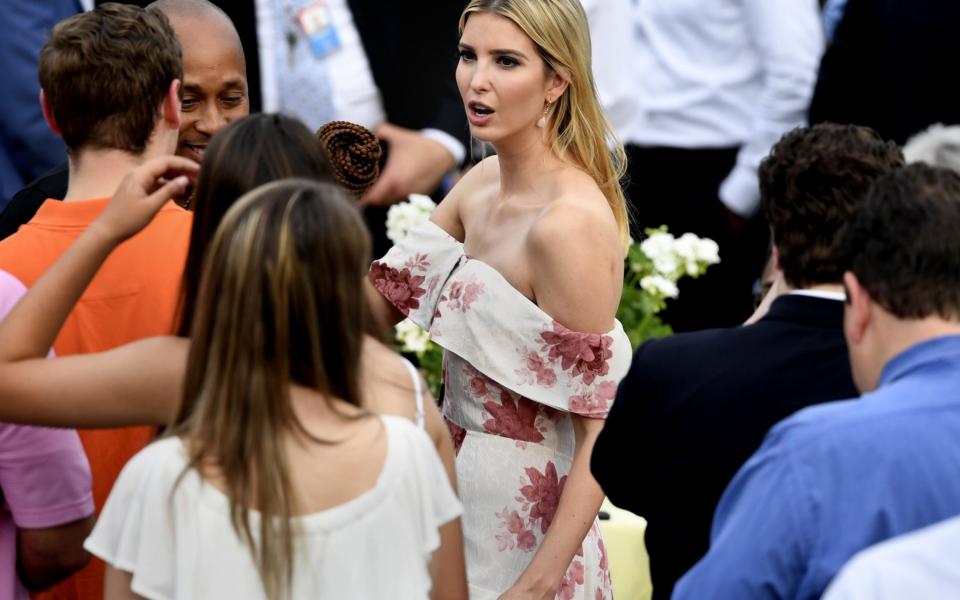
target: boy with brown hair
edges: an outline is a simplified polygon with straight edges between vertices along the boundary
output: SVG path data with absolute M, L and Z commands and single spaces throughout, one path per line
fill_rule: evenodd
M 180 122 L 181 47 L 167 19 L 161 12 L 128 5 L 105 4 L 90 12 L 71 17 L 56 26 L 40 55 L 41 103 L 50 127 L 63 137 L 69 152 L 69 185 L 64 201 L 46 201 L 33 219 L 12 236 L 0 242 L 0 267 L 29 287 L 102 212 L 123 176 L 136 166 L 153 157 L 174 154 Z M 142 338 L 173 332 L 180 285 L 191 224 L 191 215 L 170 202 L 144 231 L 124 243 L 109 257 L 68 318 L 53 348 L 59 356 L 105 350 Z M 122 466 L 153 437 L 152 428 L 130 428 L 79 432 L 92 468 L 94 499 L 99 510 Z M 103 564 L 93 560 L 90 566 L 40 597 L 84 599 L 103 597 Z M 137 400 L 117 397 L 118 402 Z

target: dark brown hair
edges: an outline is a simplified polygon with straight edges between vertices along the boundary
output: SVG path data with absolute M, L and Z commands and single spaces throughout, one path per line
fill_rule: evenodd
M 290 517 L 298 511 L 283 442 L 293 432 L 324 444 L 305 429 L 292 408 L 290 387 L 293 383 L 322 393 L 328 403 L 333 397 L 361 407 L 360 361 L 365 321 L 362 284 L 370 250 L 370 237 L 353 201 L 338 185 L 304 180 L 281 180 L 258 188 L 239 199 L 226 214 L 209 247 L 191 340 L 182 404 L 171 430 L 188 440 L 189 470 L 215 466 L 225 485 L 233 524 L 241 539 L 249 546 L 269 599 L 285 597 L 294 572 L 294 529 Z M 252 521 L 249 510 L 260 511 L 259 522 Z
M 865 127 L 826 123 L 794 129 L 783 136 L 760 166 L 759 175 L 762 206 L 771 228 L 780 263 L 787 283 L 798 288 L 819 284 L 839 284 L 844 270 L 840 262 L 840 252 L 843 235 L 863 201 L 872 183 L 880 177 L 894 171 L 905 163 L 902 154 L 894 143 L 885 141 L 873 130 Z
M 900 319 L 919 319 L 935 315 L 945 319 L 960 320 L 960 194 L 960 175 L 950 169 L 938 168 L 919 163 L 910 165 L 877 180 L 854 219 L 844 240 L 844 262 L 875 301 L 887 311 Z
M 205 154 L 192 205 L 195 211 L 180 303 L 178 336 L 189 336 L 197 304 L 205 250 L 226 212 L 243 195 L 258 186 L 281 179 L 294 177 L 334 183 L 347 178 L 344 165 L 353 164 L 362 171 L 363 155 L 354 153 L 352 158 L 344 151 L 325 151 L 324 142 L 331 147 L 342 148 L 350 145 L 342 141 L 345 136 L 349 140 L 360 139 L 362 129 L 369 138 L 376 139 L 368 130 L 352 123 L 350 128 L 336 127 L 319 141 L 299 119 L 278 114 L 259 113 L 231 122 L 213 138 Z M 368 167 L 367 172 L 377 175 L 376 167 Z M 378 157 L 371 154 L 369 160 L 375 164 Z
M 260 185 L 285 178 L 295 177 L 334 182 L 330 164 L 317 141 L 307 128 L 297 119 L 277 114 L 262 113 L 249 116 L 230 123 L 212 139 L 207 151 L 197 184 L 193 205 L 195 212 L 185 269 L 179 335 L 189 335 L 197 302 L 205 250 L 226 212 L 241 196 Z
M 69 151 L 73 152 L 85 147 L 123 150 L 135 154 L 143 153 L 157 122 L 161 104 L 175 79 L 182 79 L 182 55 L 180 45 L 167 19 L 161 12 L 124 4 L 108 3 L 60 22 L 41 51 L 39 61 L 39 80 L 49 107 Z

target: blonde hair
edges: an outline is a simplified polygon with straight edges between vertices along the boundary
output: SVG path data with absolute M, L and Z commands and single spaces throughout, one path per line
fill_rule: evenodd
M 626 170 L 626 154 L 600 104 L 591 68 L 591 44 L 587 18 L 579 0 L 471 0 L 461 15 L 460 28 L 461 34 L 470 14 L 477 12 L 496 14 L 512 21 L 532 40 L 547 68 L 568 82 L 568 89 L 551 105 L 547 128 L 552 150 L 557 156 L 569 161 L 592 177 L 604 195 L 615 217 L 624 247 L 629 243 L 629 213 L 621 182 Z
M 366 314 L 362 303 L 362 281 L 369 259 L 370 241 L 361 217 L 344 192 L 332 184 L 288 179 L 261 186 L 240 198 L 225 215 L 206 255 L 185 379 L 182 406 L 170 429 L 185 439 L 188 450 L 188 470 L 212 468 L 224 482 L 234 529 L 251 551 L 268 599 L 284 598 L 289 592 L 295 561 L 295 532 L 291 518 L 296 508 L 284 441 L 294 431 L 320 444 L 326 442 L 308 433 L 295 414 L 289 390 L 293 383 L 321 392 L 328 405 L 334 397 L 360 407 L 360 357 Z M 255 536 L 250 511 L 255 509 L 261 513 Z

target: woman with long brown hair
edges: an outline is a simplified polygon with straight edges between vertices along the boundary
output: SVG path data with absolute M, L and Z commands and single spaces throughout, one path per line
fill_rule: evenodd
M 596 518 L 604 494 L 588 469 L 592 447 L 631 357 L 630 344 L 615 316 L 620 296 L 628 226 L 625 199 L 619 183 L 625 167 L 624 153 L 601 109 L 592 76 L 589 31 L 580 0 L 471 0 L 462 14 L 457 80 L 474 139 L 491 143 L 498 153 L 473 168 L 438 206 L 430 222 L 414 230 L 370 270 L 372 304 L 386 323 L 406 316 L 420 325 L 445 349 L 443 414 L 458 444 L 457 479 L 464 506 L 464 533 L 471 598 L 477 599 L 603 599 L 612 595 L 604 543 Z
M 102 426 L 103 405 L 126 397 L 134 407 L 112 410 L 110 419 L 141 418 L 145 412 L 168 417 L 171 434 L 143 451 L 126 468 L 87 547 L 109 562 L 107 596 L 272 598 L 293 597 L 427 597 L 431 584 L 429 556 L 451 554 L 437 531 L 447 523 L 454 524 L 460 509 L 431 441 L 407 419 L 375 416 L 365 409 L 361 381 L 365 310 L 358 301 L 369 244 L 362 220 L 338 186 L 292 179 L 248 193 L 229 210 L 208 250 L 191 338 L 155 338 L 99 354 L 39 361 L 76 298 L 112 249 L 147 223 L 166 198 L 186 187 L 179 177 L 155 191 L 157 177 L 174 168 L 191 172 L 196 166 L 175 157 L 145 164 L 129 176 L 104 214 L 31 290 L 0 327 L 0 392 L 8 403 L 4 416 L 35 422 Z M 454 567 L 433 576 L 435 589 L 463 589 L 462 571 Z M 392 552 L 372 553 L 371 544 Z

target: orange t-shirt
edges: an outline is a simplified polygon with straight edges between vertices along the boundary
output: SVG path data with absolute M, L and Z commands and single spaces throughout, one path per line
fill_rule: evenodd
M 68 317 L 54 345 L 57 356 L 105 351 L 147 337 L 171 334 L 175 329 L 175 318 L 193 215 L 169 202 L 144 230 L 122 244 L 109 256 Z M 109 203 L 109 198 L 86 201 L 46 201 L 31 221 L 0 243 L 0 269 L 7 271 L 29 287 L 55 262 Z M 101 509 L 115 481 L 126 462 L 153 438 L 156 430 L 152 426 L 104 430 L 80 430 L 79 434 L 90 463 L 93 476 L 93 493 L 97 511 Z M 33 597 L 61 600 L 83 600 L 103 598 L 103 563 L 93 558 L 87 567 L 53 588 Z M 137 400 L 117 398 L 117 402 Z

